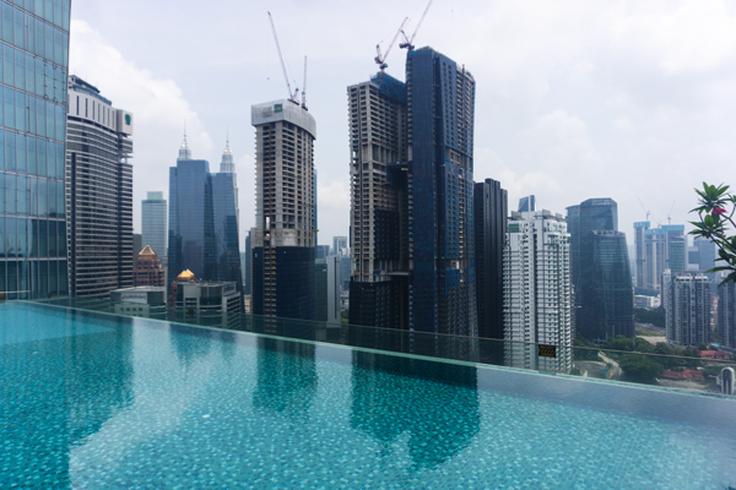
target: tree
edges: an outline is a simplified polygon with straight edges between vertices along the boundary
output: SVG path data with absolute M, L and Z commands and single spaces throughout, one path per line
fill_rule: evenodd
M 635 382 L 650 384 L 655 384 L 657 376 L 664 370 L 663 365 L 645 355 L 627 354 L 619 359 L 619 364 L 623 372 L 624 379 Z
M 698 221 L 690 222 L 695 228 L 690 234 L 711 240 L 715 243 L 718 250 L 718 256 L 717 260 L 721 265 L 715 267 L 707 272 L 718 272 L 723 271 L 728 273 L 724 282 L 736 281 L 736 222 L 733 217 L 736 212 L 736 195 L 729 192 L 730 187 L 723 184 L 716 186 L 703 182 L 703 189 L 694 189 L 699 196 L 698 203 L 700 205 L 690 211 L 698 214 Z

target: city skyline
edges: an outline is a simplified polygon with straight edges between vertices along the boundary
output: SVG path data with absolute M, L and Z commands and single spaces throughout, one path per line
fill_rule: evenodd
M 736 105 L 736 97 L 727 88 L 732 75 L 725 69 L 731 54 L 725 49 L 711 50 L 725 36 L 723 46 L 734 44 L 729 29 L 734 14 L 718 1 L 699 6 L 656 5 L 648 12 L 633 4 L 625 14 L 611 5 L 601 9 L 578 1 L 554 7 L 531 3 L 515 6 L 465 4 L 461 10 L 448 2 L 435 2 L 418 36 L 416 46 L 429 45 L 471 68 L 478 85 L 476 178 L 490 176 L 501 181 L 509 191 L 509 202 L 515 203 L 524 194 L 535 193 L 544 206 L 557 212 L 589 197 L 610 196 L 620 204 L 620 229 L 633 244 L 633 222 L 644 220 L 646 210 L 652 211 L 652 223 L 684 222 L 692 205 L 692 187 L 703 179 L 730 181 L 736 177 L 726 164 L 733 131 L 718 124 Z M 252 131 L 243 115 L 251 104 L 285 94 L 276 51 L 270 42 L 265 4 L 227 5 L 227 17 L 221 8 L 205 13 L 202 23 L 225 22 L 223 28 L 195 39 L 181 39 L 177 48 L 153 45 L 125 32 L 126 23 L 115 20 L 129 17 L 129 7 L 99 5 L 82 0 L 73 5 L 72 69 L 109 88 L 111 97 L 137 114 L 141 130 L 151 133 L 139 143 L 140 172 L 136 173 L 136 207 L 146 191 L 165 187 L 166 156 L 174 151 L 186 123 L 194 152 L 214 162 L 219 154 L 220 136 L 230 129 L 233 150 L 240 167 L 238 188 L 251 190 L 254 178 Z M 350 18 L 349 6 L 331 6 L 327 19 L 338 28 L 327 36 L 294 26 L 326 11 L 318 5 L 268 4 L 280 22 L 283 50 L 292 75 L 299 73 L 302 53 L 310 55 L 308 99 L 324 136 L 315 149 L 322 243 L 334 235 L 347 235 L 349 188 L 343 87 L 374 73 L 374 45 L 382 39 L 384 47 L 404 14 L 416 19 L 425 2 L 416 0 L 397 13 L 387 7 L 368 14 L 365 25 L 346 29 L 344 21 Z M 146 5 L 153 15 L 141 25 L 168 15 L 173 20 L 160 27 L 167 34 L 182 34 L 182 19 L 193 17 L 192 3 L 182 2 L 175 12 L 165 5 Z M 251 192 L 240 192 L 241 235 L 253 225 L 255 199 Z M 388 73 L 398 77 L 403 71 L 405 52 L 395 48 L 388 60 Z M 585 21 L 592 29 L 572 32 L 564 26 Z M 248 18 L 250 29 L 227 29 L 231 22 L 239 26 Z M 232 104 L 227 94 L 236 90 L 245 94 Z M 444 32 L 446 22 L 468 29 Z M 477 44 L 462 42 L 469 34 L 476 35 Z M 488 56 L 482 45 L 493 46 L 494 56 Z M 657 178 L 657 192 L 652 194 L 649 183 Z M 151 107 L 151 92 L 161 100 Z M 688 23 L 693 16 L 709 22 Z M 686 33 L 681 40 L 669 31 Z M 666 162 L 669 172 L 656 171 Z M 102 78 L 119 78 L 112 85 Z M 293 34 L 310 33 L 303 40 Z M 128 88 L 130 95 L 114 93 Z

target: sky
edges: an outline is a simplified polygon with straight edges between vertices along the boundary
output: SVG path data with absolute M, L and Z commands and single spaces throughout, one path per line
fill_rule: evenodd
M 475 146 L 475 181 L 495 177 L 509 192 L 509 206 L 514 209 L 520 196 L 536 194 L 538 207 L 558 212 L 589 197 L 613 197 L 619 204 L 619 228 L 632 238 L 632 222 L 642 220 L 650 211 L 652 223 L 684 223 L 697 200 L 692 189 L 703 181 L 736 184 L 736 2 L 729 0 L 556 0 L 435 0 L 414 42 L 418 46 L 429 45 L 465 66 L 476 79 Z M 130 0 L 123 2 L 72 0 L 70 70 L 98 87 L 116 106 L 134 113 L 134 229 L 140 231 L 140 202 L 148 191 L 168 190 L 168 168 L 174 164 L 185 127 L 194 158 L 209 159 L 212 170 L 217 169 L 228 133 L 237 165 L 241 236 L 255 223 L 255 131 L 250 122 L 250 105 L 286 97 L 287 93 L 266 13 L 272 11 L 292 81 L 301 87 L 303 55 L 308 55 L 307 103 L 318 124 L 314 163 L 318 172 L 319 243 L 330 243 L 332 236 L 349 234 L 349 172 L 347 86 L 367 80 L 377 70 L 373 61 L 376 43 L 388 44 L 402 19 L 409 16 L 408 31 L 413 31 L 426 0 L 387 1 L 287 0 L 219 0 L 207 3 L 193 0 Z M 390 74 L 403 80 L 405 51 L 395 48 L 388 59 Z

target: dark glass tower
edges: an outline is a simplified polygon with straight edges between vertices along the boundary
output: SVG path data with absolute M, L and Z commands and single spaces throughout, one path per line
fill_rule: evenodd
M 219 173 L 210 174 L 212 189 L 214 230 L 216 251 L 215 255 L 217 271 L 212 279 L 235 282 L 238 291 L 242 292 L 243 288 L 241 264 L 239 250 L 239 230 L 238 193 L 234 162 L 228 141 L 223 154 Z
M 410 260 L 409 305 L 409 327 L 414 330 L 476 336 L 477 332 L 473 216 L 473 139 L 475 82 L 470 73 L 449 58 L 429 48 L 408 51 L 406 70 L 408 103 L 409 169 L 409 248 Z
M 242 273 L 239 254 L 237 192 L 233 162 L 228 145 L 225 150 L 220 173 L 209 173 L 209 163 L 205 160 L 193 160 L 185 138 L 179 151 L 176 167 L 170 167 L 169 252 L 168 285 L 182 270 L 189 269 L 200 279 L 215 281 L 229 281 L 235 283 L 238 291 L 242 291 Z
M 503 338 L 503 253 L 507 225 L 508 209 L 507 191 L 501 188 L 500 182 L 492 179 L 487 179 L 483 182 L 475 184 L 474 202 L 476 261 L 476 286 L 478 317 L 478 336 L 486 338 Z
M 216 270 L 215 255 L 214 227 L 212 209 L 212 186 L 209 177 L 209 163 L 205 160 L 193 160 L 185 138 L 179 151 L 176 166 L 170 168 L 169 192 L 170 200 L 169 214 L 168 273 L 167 284 L 171 284 L 179 273 L 186 269 L 190 270 L 199 278 L 213 278 Z
M 576 313 L 576 333 L 590 340 L 606 340 L 620 335 L 627 336 L 634 336 L 633 313 L 633 291 L 625 235 L 617 231 L 618 218 L 616 202 L 609 198 L 595 198 L 567 208 L 567 221 L 571 239 L 572 276 L 575 295 Z
M 68 286 L 64 188 L 64 148 L 66 133 L 67 79 L 70 7 L 70 0 L 38 2 L 1 2 L 0 52 L 2 56 L 2 69 L 0 91 L 3 109 L 0 119 L 0 236 L 0 297 L 15 298 L 44 298 L 68 294 Z

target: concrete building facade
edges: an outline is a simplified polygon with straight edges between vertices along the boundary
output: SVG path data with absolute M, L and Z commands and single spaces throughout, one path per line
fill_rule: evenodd
M 505 361 L 510 366 L 551 371 L 569 372 L 572 367 L 572 289 L 570 259 L 570 236 L 564 219 L 547 211 L 513 213 L 508 223 L 508 230 L 504 256 L 504 323 Z M 539 347 L 552 347 L 545 351 Z
M 77 297 L 107 297 L 113 289 L 133 286 L 132 262 L 133 250 L 133 168 L 131 163 L 133 122 L 130 112 L 113 107 L 111 101 L 102 96 L 97 88 L 76 76 L 70 76 L 69 81 L 69 93 L 66 158 L 66 205 L 70 285 L 70 294 Z
M 306 107 L 291 100 L 279 100 L 252 106 L 251 121 L 256 130 L 256 223 L 253 235 L 253 308 L 254 314 L 309 319 L 314 317 L 314 267 L 316 236 L 315 215 L 314 142 L 316 135 L 316 122 Z

